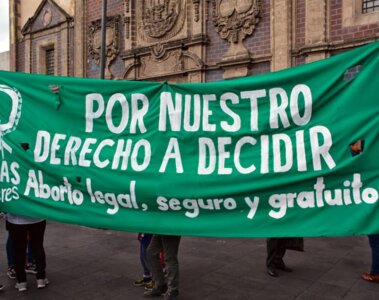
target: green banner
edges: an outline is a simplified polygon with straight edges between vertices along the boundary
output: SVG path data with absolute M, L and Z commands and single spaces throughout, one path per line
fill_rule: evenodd
M 88 226 L 140 232 L 182 235 L 236 237 L 335 236 L 377 233 L 379 229 L 378 187 L 379 183 L 379 46 L 378 42 L 321 61 L 273 73 L 212 83 L 182 84 L 84 79 L 7 72 L 0 71 L 0 100 L 1 194 L 0 209 L 7 212 Z

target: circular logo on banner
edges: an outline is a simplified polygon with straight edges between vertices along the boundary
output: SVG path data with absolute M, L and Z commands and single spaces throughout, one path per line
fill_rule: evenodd
M 4 93 L 8 95 L 11 102 L 11 108 L 9 116 L 2 116 L 0 111 L 0 135 L 4 135 L 16 129 L 21 113 L 22 99 L 21 95 L 17 89 L 10 87 L 6 85 L 0 85 L 0 93 Z M 3 96 L 2 99 L 4 99 Z

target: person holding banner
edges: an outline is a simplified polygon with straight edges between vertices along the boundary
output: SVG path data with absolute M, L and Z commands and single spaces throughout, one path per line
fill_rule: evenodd
M 148 298 L 153 297 L 159 297 L 164 295 L 164 300 L 177 300 L 179 292 L 179 270 L 178 253 L 181 236 L 157 235 L 153 235 L 147 251 L 154 282 L 154 286 L 152 290 L 145 291 L 144 297 Z M 163 251 L 165 264 L 167 268 L 167 284 L 166 284 L 160 258 L 160 252 Z
M 379 234 L 374 234 L 368 236 L 371 249 L 371 256 L 372 254 L 371 263 L 371 272 L 362 274 L 361 278 L 366 281 L 372 282 L 379 283 Z
M 46 220 L 38 219 L 7 213 L 6 218 L 6 225 L 9 230 L 9 234 L 13 241 L 13 250 L 17 282 L 15 288 L 22 292 L 27 290 L 27 286 L 25 266 L 25 259 L 28 240 L 28 234 L 35 260 L 37 272 L 36 276 L 37 282 L 37 288 L 44 288 L 49 282 L 46 276 L 45 267 L 46 269 L 46 258 L 43 243 L 46 224 Z

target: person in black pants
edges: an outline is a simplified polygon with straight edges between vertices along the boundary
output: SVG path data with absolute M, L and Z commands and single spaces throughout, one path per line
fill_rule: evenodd
M 181 236 L 161 235 L 153 235 L 152 239 L 147 250 L 148 258 L 153 277 L 154 285 L 153 289 L 144 293 L 144 297 L 148 298 L 153 297 L 159 297 L 163 295 L 163 300 L 177 300 L 179 293 L 179 270 L 178 253 Z M 167 284 L 165 280 L 160 259 L 160 252 L 163 251 L 165 264 L 167 269 Z
M 278 269 L 282 270 L 286 272 L 292 272 L 293 270 L 285 265 L 283 258 L 286 252 L 287 248 L 286 246 L 287 242 L 287 238 L 268 238 L 267 241 L 267 257 L 266 262 L 267 272 L 270 276 L 275 277 L 279 276 L 277 275 L 279 274 L 275 271 Z
M 45 220 L 31 218 L 8 213 L 6 217 L 6 225 L 9 230 L 9 233 L 13 241 L 13 249 L 15 268 L 17 280 L 16 288 L 21 292 L 27 290 L 26 274 L 25 269 L 25 259 L 28 240 L 28 234 L 35 261 L 37 274 L 36 273 L 37 283 L 37 288 L 44 288 L 49 283 L 46 277 L 46 258 L 43 243 L 46 224 Z

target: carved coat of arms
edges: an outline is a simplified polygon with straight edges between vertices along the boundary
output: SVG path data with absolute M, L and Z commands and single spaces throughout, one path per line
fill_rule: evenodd
M 248 51 L 245 47 L 242 42 L 247 35 L 251 35 L 253 32 L 260 19 L 261 9 L 261 0 L 213 0 L 213 22 L 215 27 L 221 38 L 225 39 L 230 43 L 230 47 L 228 51 L 224 56 L 224 60 L 233 59 L 237 57 L 244 58 L 248 58 Z
M 152 38 L 161 38 L 173 29 L 181 13 L 181 11 L 185 9 L 182 6 L 182 1 L 172 0 L 142 0 L 142 11 L 144 12 L 142 16 L 142 27 L 146 35 Z

